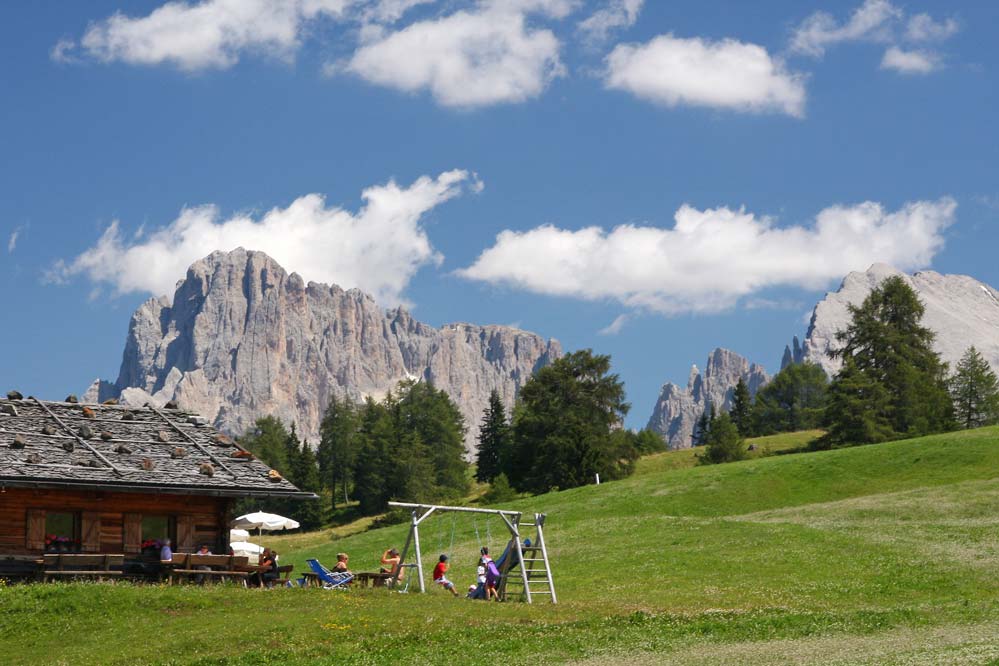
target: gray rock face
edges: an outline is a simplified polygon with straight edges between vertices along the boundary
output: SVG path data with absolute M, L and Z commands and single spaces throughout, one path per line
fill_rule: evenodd
M 126 404 L 164 404 L 170 400 L 209 418 L 218 428 L 236 434 L 244 432 L 259 416 L 272 415 L 297 424 L 298 432 L 316 446 L 322 414 L 331 397 L 380 398 L 405 378 L 428 380 L 451 396 L 464 415 L 468 429 L 465 445 L 472 451 L 479 422 L 492 390 L 498 390 L 505 403 L 512 406 L 517 392 L 534 371 L 562 355 L 560 343 L 509 327 L 451 324 L 437 329 L 413 319 L 405 309 L 384 310 L 364 292 L 309 282 L 294 273 L 290 274 L 264 253 L 238 249 L 231 252 L 217 252 L 193 264 L 177 287 L 172 304 L 167 298 L 150 299 L 133 313 L 118 380 L 113 384 L 96 380 L 87 395 L 102 400 L 115 396 Z
M 831 351 L 837 348 L 836 333 L 846 328 L 850 321 L 848 305 L 859 305 L 875 287 L 889 276 L 900 275 L 918 294 L 925 307 L 923 324 L 936 333 L 935 349 L 950 366 L 951 371 L 969 346 L 974 345 L 989 362 L 994 371 L 999 371 L 999 291 L 971 277 L 960 275 L 944 275 L 930 270 L 908 275 L 886 264 L 874 264 L 865 272 L 853 272 L 847 275 L 838 291 L 828 294 L 814 308 L 803 349 L 804 359 L 817 363 L 832 377 L 839 369 L 842 362 L 831 357 Z
M 717 348 L 709 355 L 704 373 L 692 366 L 686 389 L 672 383 L 664 384 L 647 427 L 663 436 L 670 449 L 691 448 L 694 426 L 705 410 L 714 405 L 719 412 L 728 411 L 731 407 L 733 392 L 740 378 L 744 380 L 752 396 L 771 380 L 764 368 L 729 350 Z

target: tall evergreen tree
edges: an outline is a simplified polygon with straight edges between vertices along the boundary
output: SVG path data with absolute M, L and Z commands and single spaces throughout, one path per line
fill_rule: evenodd
M 301 490 L 318 494 L 321 490 L 321 484 L 316 456 L 308 442 L 303 442 L 297 454 L 294 472 L 295 485 Z M 291 514 L 298 520 L 303 530 L 315 530 L 323 525 L 323 511 L 319 500 L 297 500 L 292 508 Z
M 510 441 L 510 429 L 507 420 L 504 406 L 498 391 L 493 390 L 490 395 L 489 404 L 484 412 L 482 422 L 479 428 L 476 477 L 479 482 L 490 482 L 502 472 L 501 461 L 509 455 Z
M 750 418 L 750 414 L 752 406 L 752 398 L 744 378 L 740 377 L 733 391 L 732 404 L 729 414 L 732 421 L 741 436 L 749 436 L 751 427 Z
M 999 383 L 996 376 L 985 359 L 975 347 L 971 346 L 966 351 L 957 365 L 955 373 L 950 382 L 950 390 L 954 405 L 956 416 L 960 426 L 964 428 L 973 428 L 994 423 L 999 419 Z
M 256 420 L 254 426 L 238 439 L 240 444 L 255 455 L 258 459 L 290 480 L 293 476 L 287 462 L 287 449 L 290 433 L 280 419 L 272 416 L 266 416 Z M 237 515 L 259 510 L 282 514 L 287 512 L 290 507 L 288 500 L 276 498 L 246 498 L 238 501 L 234 509 Z
M 400 383 L 396 390 L 395 402 L 397 415 L 397 426 L 402 433 L 412 433 L 416 435 L 416 439 L 405 439 L 400 445 L 404 451 L 412 447 L 420 448 L 427 459 L 432 475 L 431 489 L 421 495 L 408 495 L 410 499 L 420 501 L 438 500 L 463 496 L 468 489 L 467 464 L 465 457 L 464 438 L 465 432 L 464 417 L 446 392 L 438 390 L 428 381 L 419 382 L 407 380 Z
M 894 434 L 890 420 L 891 400 L 884 386 L 872 379 L 858 368 L 853 357 L 847 357 L 842 368 L 829 388 L 825 415 L 828 432 L 817 442 L 820 447 L 882 442 L 892 438 Z
M 624 388 L 617 375 L 610 373 L 610 357 L 584 350 L 568 354 L 540 370 L 522 387 L 513 418 L 513 451 L 505 471 L 511 483 L 518 491 L 545 492 L 554 488 L 569 488 L 591 483 L 598 472 L 603 479 L 619 478 L 628 473 L 628 461 L 620 458 L 620 441 L 612 438 L 612 431 L 619 428 L 629 408 L 624 399 Z
M 691 445 L 693 447 L 703 446 L 706 442 L 707 437 L 710 427 L 710 421 L 711 421 L 707 407 L 695 423 L 692 434 Z
M 711 424 L 705 443 L 704 450 L 698 457 L 698 463 L 703 464 L 715 464 L 746 459 L 747 451 L 744 439 L 740 435 L 729 414 L 724 413 L 715 418 Z
M 359 417 L 359 429 L 357 435 L 358 453 L 352 473 L 354 480 L 354 496 L 358 500 L 361 512 L 368 515 L 383 511 L 389 498 L 390 486 L 388 476 L 392 470 L 391 447 L 395 432 L 385 406 L 377 403 L 370 396 L 361 407 Z
M 814 363 L 806 362 L 789 364 L 775 376 L 772 381 L 757 393 L 751 414 L 752 425 L 751 430 L 754 435 L 767 435 L 782 432 L 789 432 L 817 428 L 823 423 L 828 380 L 824 370 Z
M 845 360 L 852 357 L 857 372 L 863 374 L 867 382 L 879 385 L 884 391 L 876 392 L 888 402 L 874 407 L 889 423 L 891 430 L 889 438 L 909 437 L 943 431 L 953 427 L 953 407 L 947 385 L 946 367 L 932 347 L 934 333 L 920 323 L 925 310 L 917 295 L 900 276 L 891 276 L 875 288 L 860 306 L 849 306 L 851 324 L 836 336 L 843 346 L 836 355 Z M 838 444 L 865 443 L 861 440 L 853 442 L 839 441 Z M 832 384 L 841 381 L 838 375 Z
M 358 407 L 348 399 L 339 399 L 334 395 L 331 399 L 323 418 L 320 429 L 320 443 L 317 454 L 319 464 L 321 480 L 324 486 L 330 489 L 332 509 L 336 507 L 339 496 L 347 504 L 349 487 L 353 480 L 352 474 L 358 451 L 359 440 L 357 434 L 359 426 Z

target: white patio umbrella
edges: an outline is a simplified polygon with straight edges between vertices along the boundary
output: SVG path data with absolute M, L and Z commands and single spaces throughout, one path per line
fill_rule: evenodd
M 272 531 L 276 531 L 290 529 L 295 529 L 299 527 L 299 523 L 295 520 L 278 515 L 264 512 L 256 512 L 237 517 L 231 524 L 231 528 L 254 529 Z
M 248 531 L 243 529 L 230 529 L 230 542 L 236 541 L 236 542 L 247 539 L 250 536 Z
M 253 558 L 259 556 L 259 554 L 263 552 L 264 548 L 262 546 L 249 542 L 242 541 L 230 543 L 230 546 L 235 556 Z

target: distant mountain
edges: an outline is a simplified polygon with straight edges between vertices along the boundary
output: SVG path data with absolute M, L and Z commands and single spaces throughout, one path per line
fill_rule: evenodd
M 649 421 L 647 427 L 663 436 L 670 449 L 691 448 L 693 431 L 697 421 L 710 405 L 714 405 L 720 414 L 730 409 L 734 389 L 740 378 L 746 382 L 751 395 L 755 396 L 756 392 L 769 382 L 770 378 L 763 367 L 749 361 L 735 352 L 717 347 L 709 356 L 703 373 L 694 365 L 691 370 L 686 388 L 673 383 L 664 384 Z
M 946 275 L 931 271 L 923 271 L 910 275 L 884 264 L 874 264 L 866 272 L 853 272 L 846 276 L 838 290 L 830 293 L 815 306 L 804 343 L 795 351 L 785 350 L 785 359 L 790 355 L 794 361 L 807 360 L 821 365 L 831 377 L 842 364 L 829 353 L 837 348 L 836 333 L 846 328 L 850 321 L 848 304 L 860 305 L 874 287 L 889 276 L 901 276 L 918 294 L 925 307 L 924 324 L 936 333 L 935 348 L 952 369 L 970 345 L 974 345 L 989 362 L 993 369 L 999 373 L 999 291 L 971 277 L 962 275 Z
M 321 417 L 332 395 L 361 400 L 368 395 L 380 399 L 403 378 L 427 380 L 450 395 L 464 415 L 468 429 L 466 448 L 473 450 L 481 416 L 492 390 L 498 390 L 508 407 L 532 373 L 562 355 L 560 343 L 512 327 L 458 323 L 435 328 L 417 321 L 403 308 L 384 310 L 363 291 L 305 282 L 295 273 L 289 274 L 265 253 L 240 249 L 215 253 L 194 263 L 177 287 L 172 303 L 163 296 L 143 303 L 132 316 L 119 375 L 115 382 L 96 381 L 85 396 L 91 401 L 117 397 L 127 404 L 162 403 L 172 400 L 211 419 L 217 427 L 236 434 L 245 431 L 259 416 L 272 415 L 296 424 L 300 435 L 317 445 Z

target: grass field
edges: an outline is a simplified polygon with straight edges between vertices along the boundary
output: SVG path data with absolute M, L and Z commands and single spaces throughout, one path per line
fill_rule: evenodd
M 549 513 L 549 540 L 560 605 L 487 604 L 452 598 L 441 590 L 402 595 L 381 590 L 259 590 L 83 584 L 0 588 L 0 655 L 11 664 L 234 664 L 457 663 L 716 664 L 999 664 L 999 427 L 865 447 L 791 455 L 772 455 L 722 466 L 693 467 L 676 453 L 644 459 L 631 479 L 515 501 L 512 508 Z M 355 570 L 373 569 L 382 550 L 405 539 L 406 525 L 358 533 L 342 530 L 264 540 L 282 552 L 282 563 L 300 564 L 313 555 L 330 564 L 338 550 L 350 552 Z M 440 550 L 453 550 L 454 580 L 470 583 L 478 541 L 487 539 L 497 552 L 504 542 L 499 524 L 442 518 L 423 529 L 426 567 Z M 796 448 L 814 434 L 770 446 Z

